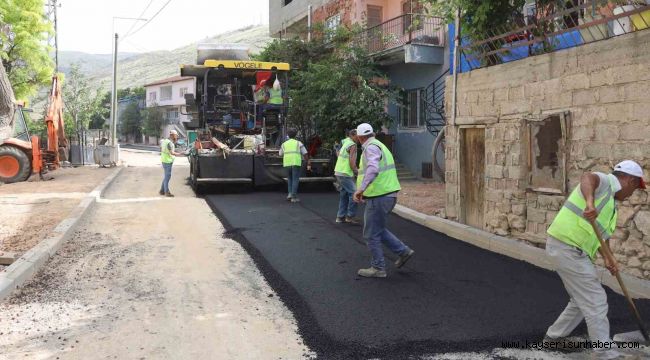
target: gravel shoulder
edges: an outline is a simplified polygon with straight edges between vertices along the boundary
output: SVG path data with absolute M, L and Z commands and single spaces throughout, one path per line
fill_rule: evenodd
M 404 181 L 400 182 L 402 189 L 399 193 L 398 200 L 399 204 L 407 207 L 424 214 L 436 216 L 444 215 L 445 203 L 446 196 L 444 183 L 438 183 L 430 181 L 417 181 Z
M 185 184 L 187 168 L 178 166 L 174 170 L 172 185 L 177 197 L 170 199 L 152 196 L 157 190 L 163 172 L 155 167 L 127 168 L 121 173 L 73 236 L 28 284 L 0 305 L 0 358 L 67 359 L 115 358 L 120 359 L 298 359 L 311 355 L 298 334 L 293 316 L 266 282 L 241 246 L 223 235 L 225 230 L 202 199 L 196 197 Z

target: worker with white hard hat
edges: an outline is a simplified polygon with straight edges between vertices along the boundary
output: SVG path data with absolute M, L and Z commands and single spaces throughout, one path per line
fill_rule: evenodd
M 164 176 L 159 193 L 160 194 L 169 197 L 175 196 L 169 191 L 169 182 L 171 178 L 172 172 L 172 166 L 176 155 L 177 156 L 182 156 L 183 154 L 175 151 L 175 144 L 178 139 L 178 132 L 175 130 L 170 130 L 169 134 L 169 138 L 161 140 L 161 161 L 164 172 Z
M 615 259 L 609 257 L 600 244 L 593 227 L 600 232 L 602 239 L 609 239 L 616 229 L 617 217 L 615 200 L 622 201 L 631 196 L 636 189 L 646 189 L 641 165 L 626 159 L 615 166 L 612 173 L 588 172 L 583 174 L 578 185 L 569 196 L 547 231 L 546 253 L 561 279 L 570 297 L 570 301 L 553 325 L 548 328 L 544 341 L 553 342 L 556 348 L 574 348 L 579 344 L 571 344 L 566 338 L 585 319 L 591 344 L 614 344 L 613 348 L 594 346 L 594 357 L 602 359 L 612 359 L 620 355 L 610 336 L 610 328 L 607 314 L 608 310 L 607 295 L 601 284 L 596 268 L 593 262 L 598 251 L 603 256 L 606 268 L 614 275 L 619 271 Z
M 372 254 L 371 267 L 358 270 L 358 276 L 383 278 L 387 276 L 382 244 L 399 257 L 395 264 L 397 268 L 402 267 L 413 255 L 414 251 L 408 247 L 386 228 L 386 224 L 388 216 L 396 205 L 397 193 L 401 188 L 397 176 L 393 155 L 387 147 L 375 138 L 375 134 L 370 124 L 364 123 L 357 126 L 357 137 L 362 146 L 363 151 L 358 172 L 357 189 L 353 196 L 354 202 L 361 202 L 365 200 L 365 205 L 363 236 Z

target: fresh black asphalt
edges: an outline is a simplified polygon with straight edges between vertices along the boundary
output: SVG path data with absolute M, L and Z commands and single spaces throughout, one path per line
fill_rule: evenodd
M 324 359 L 404 358 L 426 354 L 488 350 L 502 346 L 503 341 L 538 341 L 566 305 L 568 297 L 557 275 L 529 264 L 478 248 L 393 215 L 389 219 L 389 229 L 417 252 L 407 265 L 398 270 L 390 263 L 387 279 L 361 279 L 355 274 L 360 267 L 369 267 L 369 253 L 362 238 L 361 226 L 334 223 L 339 195 L 331 193 L 302 194 L 302 203 L 294 204 L 286 202 L 283 194 L 278 192 L 252 192 L 243 194 L 205 196 L 206 200 L 224 223 L 229 235 L 241 243 L 251 255 L 270 284 L 296 317 L 299 329 L 307 345 Z M 613 333 L 635 329 L 624 299 L 608 290 L 610 307 L 609 316 Z M 638 302 L 641 313 L 650 316 L 650 301 Z M 578 333 L 587 332 L 583 324 Z

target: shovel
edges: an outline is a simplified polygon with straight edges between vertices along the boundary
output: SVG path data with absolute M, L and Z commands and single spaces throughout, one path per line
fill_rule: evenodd
M 627 300 L 634 317 L 640 330 L 641 331 L 635 331 L 618 334 L 613 337 L 614 341 L 624 342 L 645 340 L 645 344 L 650 343 L 650 338 L 636 306 L 632 298 L 631 298 L 619 272 L 615 275 L 623 293 Z M 613 261 L 615 260 L 609 247 L 603 240 L 599 231 L 598 230 L 594 221 L 590 220 L 591 225 L 606 256 Z

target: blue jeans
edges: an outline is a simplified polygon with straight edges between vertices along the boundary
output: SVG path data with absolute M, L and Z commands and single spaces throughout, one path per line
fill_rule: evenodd
M 396 204 L 396 197 L 389 197 L 383 196 L 381 197 L 367 199 L 365 208 L 363 236 L 372 255 L 371 267 L 381 270 L 385 270 L 385 261 L 383 253 L 382 244 L 398 256 L 403 254 L 410 249 L 385 227 L 388 216 Z
M 161 187 L 160 191 L 166 194 L 169 193 L 169 182 L 171 178 L 172 172 L 172 163 L 162 163 L 163 168 L 164 172 L 164 176 Z
M 298 189 L 301 170 L 301 166 L 290 166 L 284 168 L 287 169 L 288 194 L 292 198 L 297 198 Z
M 339 202 L 339 206 L 337 216 L 339 218 L 346 217 L 353 217 L 356 215 L 357 207 L 357 203 L 354 202 L 352 197 L 356 189 L 356 185 L 353 177 L 340 176 L 336 176 L 338 181 L 341 186 Z

